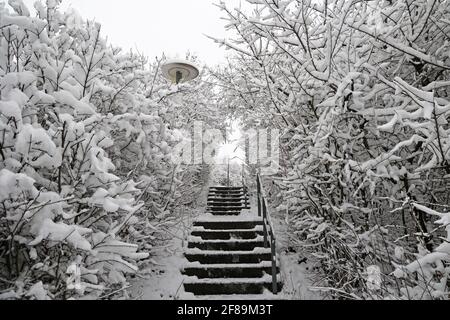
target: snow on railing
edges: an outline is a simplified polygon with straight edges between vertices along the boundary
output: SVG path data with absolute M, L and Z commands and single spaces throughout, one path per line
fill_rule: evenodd
M 277 268 L 276 253 L 276 240 L 273 226 L 268 210 L 268 206 L 266 198 L 264 192 L 261 177 L 259 173 L 257 176 L 257 192 L 258 212 L 258 216 L 263 218 L 264 240 L 264 247 L 269 249 L 269 244 L 271 249 L 272 271 L 272 290 L 274 294 L 278 294 Z

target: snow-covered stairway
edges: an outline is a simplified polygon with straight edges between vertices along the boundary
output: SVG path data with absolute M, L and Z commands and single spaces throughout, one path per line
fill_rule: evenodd
M 210 191 L 208 198 L 208 211 L 215 215 L 239 215 L 243 209 L 249 209 L 249 198 L 246 187 L 212 187 Z
M 190 236 L 185 256 L 188 261 L 183 270 L 185 276 L 184 287 L 186 292 L 190 292 L 197 296 L 240 295 L 254 295 L 263 294 L 265 290 L 272 290 L 272 253 L 270 248 L 264 248 L 264 236 L 263 219 L 247 213 L 243 214 L 242 210 L 250 208 L 247 190 L 243 188 L 214 187 L 210 189 L 208 200 L 208 213 L 194 222 L 194 226 Z M 278 285 L 278 290 L 282 289 L 279 279 L 279 267 L 277 261 Z

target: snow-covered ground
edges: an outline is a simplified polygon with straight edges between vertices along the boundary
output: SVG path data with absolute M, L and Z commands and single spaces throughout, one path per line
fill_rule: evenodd
M 196 298 L 191 294 L 185 292 L 183 284 L 184 277 L 179 270 L 186 264 L 186 259 L 183 257 L 189 234 L 192 228 L 192 222 L 205 212 L 207 195 L 209 191 L 210 185 L 208 184 L 203 187 L 199 202 L 200 207 L 193 210 L 187 210 L 183 223 L 173 227 L 170 231 L 172 235 L 172 239 L 163 249 L 155 253 L 151 260 L 145 266 L 141 266 L 141 269 L 134 281 L 132 281 L 131 295 L 133 299 L 142 300 L 161 300 L 192 299 Z
M 183 249 L 180 243 L 177 244 L 178 241 L 174 241 L 172 248 L 164 252 L 158 257 L 154 258 L 155 263 L 142 270 L 141 274 L 138 279 L 133 282 L 133 286 L 131 294 L 134 299 L 147 300 L 165 300 L 188 299 L 194 299 L 193 295 L 184 292 L 183 280 L 184 278 L 180 271 L 180 269 L 185 262 L 183 255 Z

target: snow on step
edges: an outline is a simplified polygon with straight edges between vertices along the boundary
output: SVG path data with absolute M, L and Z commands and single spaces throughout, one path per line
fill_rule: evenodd
M 243 209 L 245 207 L 241 206 L 224 206 L 220 205 L 222 206 L 210 206 L 209 209 L 211 211 L 239 211 Z
M 242 189 L 247 188 L 242 186 L 240 187 L 236 187 L 220 186 L 213 186 L 209 188 L 212 189 L 227 189 L 225 190 L 234 189 Z
M 228 198 L 220 197 L 209 197 L 208 202 L 244 202 L 244 201 L 249 198 L 247 196 L 244 196 L 240 197 L 232 197 Z
M 227 192 L 215 191 L 211 191 L 208 195 L 208 197 L 215 197 L 213 196 L 225 197 L 229 195 L 232 195 L 229 197 L 234 197 L 234 195 L 241 195 L 245 197 L 248 197 L 248 193 L 245 191 L 231 191 Z
M 194 222 L 195 227 L 196 226 L 201 226 L 210 230 L 221 230 L 226 229 L 231 231 L 233 230 L 242 229 L 246 229 L 250 230 L 252 229 L 257 225 L 261 225 L 263 224 L 262 219 L 261 221 L 251 222 L 242 221 L 220 222 L 209 221 L 207 222 Z
M 211 255 L 209 256 L 216 255 L 245 255 L 252 254 L 256 255 L 267 254 L 271 254 L 271 249 L 269 248 L 256 248 L 250 251 L 224 251 L 220 250 L 214 251 L 215 250 L 207 251 L 196 248 L 186 249 L 186 254 L 191 255 Z
M 192 236 L 200 238 L 206 240 L 220 240 L 243 239 L 241 240 L 250 239 L 254 239 L 263 234 L 263 229 L 262 225 L 260 225 L 253 227 L 253 223 L 249 225 L 254 228 L 246 229 L 223 229 L 221 230 L 207 229 L 203 226 L 198 227 L 194 227 L 191 233 Z M 223 225 L 219 225 L 220 228 L 223 228 Z
M 260 278 L 267 274 L 272 274 L 272 265 L 270 261 L 264 261 L 259 263 L 237 264 L 206 264 L 194 263 L 191 265 L 186 265 L 183 269 L 183 273 L 187 276 L 196 276 L 203 279 L 206 278 Z M 277 266 L 277 271 L 279 271 L 279 266 Z
M 244 190 L 211 190 L 209 194 L 211 195 L 212 194 L 244 194 L 248 193 Z
M 246 191 L 246 188 L 241 188 L 243 187 L 238 188 L 228 187 L 211 187 L 210 190 L 210 192 L 237 192 L 237 191 L 241 192 Z
M 229 284 L 263 284 L 267 283 L 272 284 L 272 276 L 267 274 L 260 278 L 238 278 L 206 279 L 200 279 L 195 276 L 189 277 L 185 277 L 184 283 L 187 284 Z M 280 276 L 277 274 L 277 280 L 280 280 Z
M 231 211 L 211 211 L 211 214 L 219 216 L 236 216 L 240 215 L 241 211 L 238 211 L 235 210 Z
M 230 198 L 242 196 L 242 197 L 246 197 L 247 195 L 247 193 L 242 191 L 229 191 L 225 192 L 221 191 L 213 191 L 209 193 L 209 197 L 230 197 Z
M 241 240 L 237 239 L 223 240 L 203 240 L 202 238 L 195 240 L 189 240 L 188 248 L 198 248 L 205 251 L 216 250 L 230 251 L 239 250 L 251 250 L 257 247 L 264 247 L 264 242 L 263 237 L 259 237 L 256 239 L 249 239 Z
M 185 255 L 186 259 L 191 262 L 197 261 L 203 264 L 223 264 L 225 263 L 230 264 L 253 263 L 258 263 L 262 261 L 271 261 L 271 254 L 270 249 L 261 248 L 257 248 L 252 251 L 242 251 L 244 250 L 236 251 L 211 250 L 207 251 L 196 248 L 194 249 L 187 249 Z
M 221 202 L 219 201 L 226 202 L 236 202 L 249 200 L 247 196 L 237 197 L 220 197 L 210 196 L 208 199 L 209 202 Z
M 242 209 L 243 206 L 244 208 L 249 206 L 250 205 L 243 202 L 245 201 L 233 202 L 221 202 L 219 201 L 211 202 L 209 200 L 207 206 L 210 207 L 238 207 Z
M 214 300 L 221 301 L 236 301 L 240 300 L 249 301 L 265 301 L 280 300 L 284 298 L 279 296 L 273 294 L 273 293 L 266 289 L 262 294 L 240 294 L 218 295 L 200 295 L 196 296 L 195 300 L 207 300 L 216 301 Z
M 212 229 L 207 229 L 202 226 L 197 226 L 193 227 L 192 232 L 203 232 L 214 233 L 229 232 L 233 233 L 246 232 L 263 232 L 263 226 L 259 225 L 258 225 L 251 229 L 231 229 L 233 230 L 228 229 L 224 229 L 222 230 L 218 229 L 210 230 Z
M 249 205 L 248 202 L 249 202 L 248 199 L 246 204 L 245 202 L 247 201 L 244 199 L 236 199 L 233 201 L 230 200 L 225 202 L 218 200 L 214 200 L 216 201 L 212 202 L 208 200 L 207 205 L 208 207 L 212 208 L 237 207 L 235 208 L 239 207 L 241 210 L 246 208 L 241 208 Z
M 212 295 L 241 294 L 262 294 L 272 287 L 272 275 L 266 275 L 260 278 L 229 278 L 217 279 L 213 278 L 199 279 L 196 277 L 187 277 L 184 283 L 185 289 L 188 292 L 194 292 L 198 295 Z M 278 285 L 281 289 L 281 283 L 279 280 Z
M 234 217 L 224 216 L 209 214 L 205 214 L 196 219 L 195 222 L 199 223 L 206 222 L 221 222 L 225 223 L 234 222 L 250 222 L 248 223 L 257 222 L 262 222 L 262 218 L 249 214 L 248 215 L 244 214 Z
M 205 240 L 200 237 L 193 236 L 189 236 L 191 237 L 188 237 L 188 242 L 193 243 L 233 243 L 237 242 L 242 243 L 250 243 L 264 241 L 264 240 L 263 236 L 258 236 L 257 238 L 253 239 L 240 239 L 220 240 L 222 239 L 214 240 Z
M 229 265 L 231 264 L 202 264 L 198 262 L 189 262 L 184 264 L 183 268 L 196 268 L 200 269 L 215 268 L 224 268 L 222 269 L 231 268 L 243 268 L 241 269 L 249 268 L 253 268 L 258 267 L 263 268 L 272 267 L 272 262 L 270 261 L 263 261 L 259 263 L 251 263 L 235 264 Z M 276 266 L 279 266 L 278 262 Z

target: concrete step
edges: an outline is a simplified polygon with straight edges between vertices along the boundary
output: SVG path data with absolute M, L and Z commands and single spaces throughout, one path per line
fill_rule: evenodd
M 243 191 L 235 190 L 213 190 L 209 191 L 209 194 L 233 194 L 246 195 L 247 193 L 246 191 L 242 190 Z
M 210 211 L 209 213 L 216 216 L 239 216 L 241 214 L 241 210 L 237 211 Z
M 192 237 L 189 238 L 188 247 L 193 249 L 195 248 L 208 251 L 210 250 L 213 251 L 221 250 L 226 251 L 250 251 L 256 248 L 264 248 L 264 241 L 260 235 L 257 239 L 237 240 L 233 239 L 229 240 L 204 240 L 200 238 Z
M 230 206 L 236 205 L 234 206 L 248 205 L 248 201 L 247 204 L 243 198 L 243 200 L 237 199 L 239 200 L 222 201 L 218 199 L 216 200 L 212 200 L 214 201 L 208 200 L 207 203 L 209 205 L 216 205 L 221 206 L 219 205 L 228 206 L 232 205 Z
M 208 203 L 227 203 L 225 204 L 233 203 L 237 203 L 239 204 L 244 203 L 249 201 L 249 199 L 246 200 L 245 198 L 239 199 L 235 198 L 235 199 L 230 198 L 228 201 L 226 198 L 216 198 L 214 199 L 208 199 Z
M 243 194 L 248 194 L 247 190 L 210 190 L 209 193 L 210 194 Z
M 237 196 L 241 196 L 244 197 L 249 195 L 245 192 L 226 192 L 216 191 L 214 192 L 209 192 L 208 195 L 209 197 L 216 196 L 225 197 L 223 196 L 228 196 L 228 195 L 233 197 Z
M 214 209 L 216 208 L 207 208 L 207 212 L 213 215 L 222 215 L 226 216 L 231 214 L 232 215 L 237 215 L 241 214 L 243 210 L 249 210 L 244 208 L 236 209 L 237 208 L 230 209 L 222 208 L 219 210 Z
M 228 264 L 220 265 L 203 265 L 195 263 L 189 264 L 184 267 L 182 273 L 188 276 L 195 276 L 200 279 L 211 278 L 260 278 L 267 274 L 272 274 L 272 266 L 270 261 L 257 264 L 242 264 L 226 265 Z M 277 266 L 277 272 L 279 272 L 279 266 Z
M 244 195 L 244 196 L 231 197 L 215 196 L 208 196 L 208 201 L 215 202 L 219 201 L 224 202 L 234 202 L 245 201 L 246 199 L 249 200 L 249 197 Z
M 218 198 L 214 197 L 216 198 L 208 198 L 208 200 L 206 201 L 213 203 L 217 202 L 228 203 L 240 203 L 247 202 L 247 203 L 251 200 L 248 198 L 246 199 L 245 197 L 227 198 Z
M 211 212 L 212 211 L 239 211 L 243 210 L 243 206 L 209 206 Z
M 263 261 L 271 261 L 271 253 L 270 249 L 258 248 L 252 251 L 205 251 L 198 249 L 187 249 L 185 253 L 186 259 L 190 262 L 198 262 L 202 264 L 231 264 L 254 263 L 259 263 Z
M 241 212 L 243 210 L 249 210 L 252 208 L 250 207 L 243 206 L 241 207 L 219 207 L 224 210 L 214 210 L 218 208 L 217 207 L 208 205 L 210 206 L 207 206 L 207 210 L 208 212 L 221 211 L 227 211 L 231 210 L 233 211 L 237 211 Z
M 249 210 L 251 209 L 247 207 L 249 206 L 245 206 L 243 205 L 241 206 L 234 204 L 231 206 L 227 206 L 222 204 L 220 205 L 208 205 L 207 208 L 208 211 L 224 211 L 236 209 L 234 210 L 238 211 L 245 210 Z M 224 210 L 219 210 L 222 209 Z
M 266 290 L 272 290 L 272 279 L 268 275 L 261 278 L 251 278 L 247 279 L 243 278 L 215 279 L 199 279 L 195 277 L 189 278 L 184 282 L 185 291 L 193 293 L 196 295 L 216 295 L 239 294 L 262 294 Z M 278 290 L 281 291 L 282 287 L 281 280 L 278 284 Z
M 253 229 L 245 230 L 247 229 L 239 230 L 207 230 L 203 228 L 194 228 L 191 235 L 195 237 L 199 237 L 205 240 L 220 240 L 243 239 L 254 239 L 264 234 L 262 228 L 260 229 Z
M 210 187 L 210 191 L 213 190 L 227 191 L 234 190 L 247 190 L 247 188 L 245 187 Z
M 248 201 L 250 199 L 244 194 L 209 194 L 208 197 L 208 201 L 212 200 L 210 199 L 220 200 L 229 199 L 235 201 L 241 200 L 241 201 L 246 199 L 246 197 Z
M 243 220 L 241 221 L 237 220 L 233 221 L 224 221 L 218 220 L 216 221 L 196 221 L 193 223 L 195 228 L 196 227 L 202 227 L 206 229 L 213 230 L 225 230 L 248 229 L 253 229 L 257 226 L 262 226 L 263 224 L 262 220 L 254 221 L 247 221 Z
M 245 201 L 249 202 L 250 200 L 249 198 L 245 199 L 247 198 L 239 196 L 233 197 L 228 196 L 224 197 L 220 197 L 214 196 L 214 198 L 209 197 L 207 200 L 209 202 L 245 202 Z

